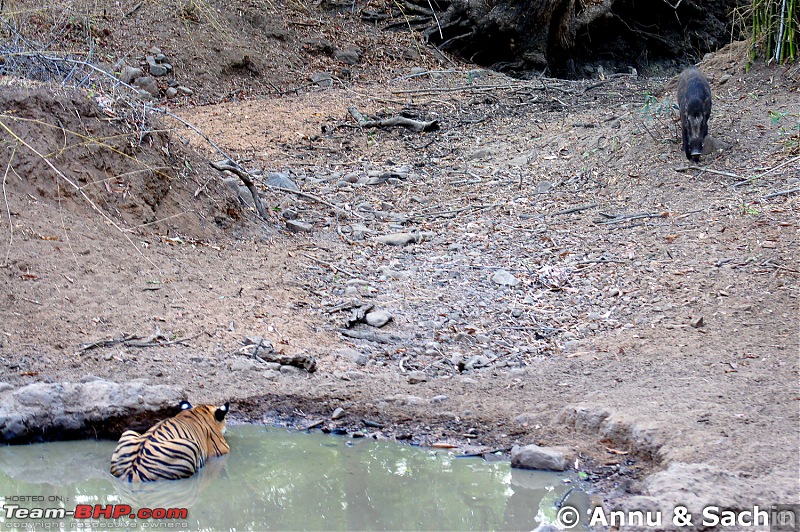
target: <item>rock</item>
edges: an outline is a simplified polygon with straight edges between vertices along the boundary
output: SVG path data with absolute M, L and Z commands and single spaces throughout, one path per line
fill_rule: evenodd
M 125 66 L 120 73 L 120 79 L 123 83 L 130 84 L 138 78 L 142 77 L 144 73 L 140 68 L 128 66 Z
M 361 54 L 360 50 L 354 47 L 347 47 L 349 48 L 335 50 L 333 53 L 333 58 L 345 64 L 350 65 L 355 65 L 359 63 Z
M 418 242 L 418 235 L 414 233 L 401 232 L 403 233 L 398 233 L 383 235 L 376 237 L 375 240 L 388 245 L 399 246 L 404 246 L 413 243 Z
M 159 97 L 159 89 L 157 84 L 153 78 L 149 76 L 142 76 L 134 80 L 133 85 L 139 88 L 148 92 L 151 96 L 155 97 Z
M 153 100 L 153 96 L 147 91 L 142 89 L 137 92 L 136 96 L 139 100 L 143 101 L 148 102 Z
M 553 190 L 554 186 L 551 182 L 546 181 L 542 181 L 537 185 L 536 189 L 536 193 L 539 194 L 544 194 L 549 192 Z
M 332 420 L 336 420 L 341 418 L 345 416 L 345 412 L 343 408 L 339 407 L 332 412 L 331 418 Z
M 366 314 L 365 319 L 368 325 L 379 328 L 383 326 L 387 323 L 392 320 L 392 316 L 389 312 L 382 310 L 376 310 L 378 311 L 373 311 Z
M 690 323 L 693 328 L 699 328 L 704 326 L 704 318 L 703 316 L 699 316 L 699 317 L 692 319 Z
M 515 446 L 511 452 L 511 468 L 557 471 L 565 471 L 568 467 L 568 461 L 563 452 L 557 449 L 548 447 L 541 447 L 537 445 L 529 445 L 522 447 Z
M 517 286 L 521 281 L 512 274 L 506 270 L 498 270 L 492 275 L 491 280 L 495 283 L 500 285 L 509 286 Z
M 408 376 L 408 380 L 409 384 L 419 384 L 428 381 L 428 377 L 423 372 L 419 371 L 411 371 Z
M 255 370 L 258 366 L 258 362 L 250 358 L 246 358 L 238 357 L 230 364 L 230 371 L 250 371 Z
M 288 230 L 295 233 L 302 232 L 313 232 L 313 227 L 311 224 L 297 220 L 286 220 L 286 226 Z
M 270 172 L 267 177 L 266 182 L 268 186 L 281 188 L 290 190 L 295 191 L 299 191 L 299 189 L 295 182 L 285 173 L 281 172 Z
M 431 398 L 430 401 L 433 404 L 437 404 L 442 403 L 449 400 L 449 396 L 445 395 L 438 395 Z
M 295 220 L 298 218 L 299 214 L 295 211 L 291 209 L 288 209 L 281 212 L 281 216 L 286 220 Z
M 155 64 L 151 64 L 148 68 L 150 74 L 155 77 L 162 77 L 168 74 L 169 70 L 165 65 Z
M 190 96 L 194 94 L 193 90 L 187 87 L 183 86 L 178 86 L 177 88 L 178 92 L 184 95 Z
M 154 46 L 147 50 L 148 53 L 153 55 L 154 56 L 162 53 L 162 51 L 157 47 Z
M 129 381 L 123 384 L 102 380 L 94 380 L 86 383 L 34 383 L 17 389 L 7 388 L 0 392 L 0 443 L 21 443 L 33 441 L 46 441 L 82 437 L 95 437 L 118 438 L 122 427 L 149 425 L 175 411 L 181 400 L 185 399 L 185 394 L 180 388 L 161 385 L 150 386 L 142 380 Z
M 178 95 L 178 90 L 173 87 L 169 87 L 165 92 L 165 96 L 170 99 L 174 98 Z
M 329 88 L 333 85 L 333 80 L 331 74 L 323 72 L 319 72 L 311 75 L 310 79 L 314 83 L 321 88 Z

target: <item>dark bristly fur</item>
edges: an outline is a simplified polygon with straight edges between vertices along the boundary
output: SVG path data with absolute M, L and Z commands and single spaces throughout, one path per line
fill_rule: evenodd
M 208 458 L 220 456 L 228 453 L 230 448 L 224 438 L 226 424 L 225 417 L 229 407 L 228 403 L 219 408 L 212 405 L 200 405 L 194 408 L 187 402 L 182 402 L 181 407 L 182 411 L 174 417 L 160 421 L 143 434 L 130 430 L 123 433 L 111 458 L 111 474 L 131 482 L 183 478 L 191 476 L 204 465 Z
M 708 134 L 708 123 L 712 106 L 712 98 L 710 86 L 706 76 L 693 66 L 684 70 L 679 79 L 677 96 L 680 113 L 680 118 L 682 130 L 683 146 L 687 159 L 697 162 L 703 151 L 705 138 Z

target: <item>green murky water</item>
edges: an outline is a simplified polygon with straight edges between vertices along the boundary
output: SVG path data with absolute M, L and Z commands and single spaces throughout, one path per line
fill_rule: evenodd
M 529 530 L 541 523 L 554 523 L 557 503 L 570 488 L 558 475 L 512 470 L 508 463 L 457 458 L 450 453 L 385 442 L 322 435 L 290 433 L 282 429 L 248 425 L 228 428 L 227 439 L 232 449 L 231 455 L 210 461 L 200 474 L 185 480 L 138 484 L 123 483 L 108 474 L 109 458 L 116 443 L 87 441 L 0 447 L 0 529 L 35 529 L 96 530 L 155 528 L 205 530 Z M 73 510 L 80 505 L 129 505 L 134 512 L 144 508 L 187 508 L 187 519 L 155 520 L 120 518 L 75 519 L 71 517 L 47 519 L 32 514 L 22 520 L 9 514 L 8 506 L 30 509 L 37 507 Z M 584 494 L 576 490 L 569 495 L 569 504 L 585 508 L 588 503 Z

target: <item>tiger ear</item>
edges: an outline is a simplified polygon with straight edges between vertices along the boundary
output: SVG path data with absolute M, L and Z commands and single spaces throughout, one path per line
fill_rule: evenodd
M 183 410 L 188 410 L 192 408 L 192 405 L 187 401 L 182 401 L 180 404 L 180 408 L 183 412 Z
M 229 409 L 229 403 L 225 403 L 224 405 L 218 408 L 215 412 L 214 416 L 216 420 L 216 421 L 221 422 L 225 417 Z

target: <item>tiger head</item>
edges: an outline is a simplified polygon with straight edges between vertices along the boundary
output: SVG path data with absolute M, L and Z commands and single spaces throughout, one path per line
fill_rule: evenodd
M 182 401 L 180 404 L 181 411 L 190 411 L 194 414 L 198 415 L 210 421 L 213 420 L 212 424 L 218 427 L 220 434 L 225 434 L 226 430 L 226 415 L 229 410 L 229 402 L 219 406 L 205 404 L 194 407 L 187 401 Z

